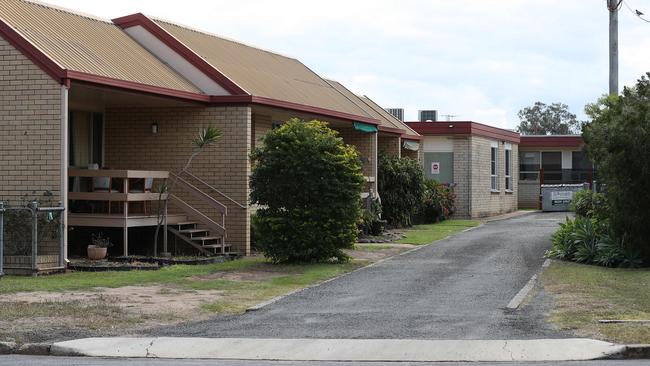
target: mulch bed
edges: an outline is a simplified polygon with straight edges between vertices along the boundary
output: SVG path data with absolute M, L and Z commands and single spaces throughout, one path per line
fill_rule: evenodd
M 227 256 L 201 257 L 192 256 L 182 257 L 163 257 L 141 256 L 121 256 L 112 258 L 110 259 L 117 262 L 132 263 L 136 262 L 145 263 L 154 263 L 161 266 L 182 264 L 189 265 L 198 265 L 207 264 L 222 263 L 233 259 L 235 257 Z
M 120 262 L 109 260 L 105 260 L 71 259 L 68 265 L 68 270 L 79 271 L 92 272 L 115 271 L 147 270 L 157 270 L 162 267 L 157 263 L 151 263 L 135 261 L 129 262 Z
M 356 241 L 359 243 L 389 243 L 405 238 L 404 232 L 393 230 L 386 230 L 379 236 L 362 236 Z

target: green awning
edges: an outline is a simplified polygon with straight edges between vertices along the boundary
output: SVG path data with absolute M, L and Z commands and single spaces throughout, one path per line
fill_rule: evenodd
M 420 143 L 415 141 L 405 140 L 403 142 L 403 148 L 407 150 L 416 151 L 418 151 L 420 147 Z
M 371 124 L 360 122 L 354 122 L 353 125 L 355 130 L 366 133 L 374 133 L 378 132 L 378 130 L 376 126 Z

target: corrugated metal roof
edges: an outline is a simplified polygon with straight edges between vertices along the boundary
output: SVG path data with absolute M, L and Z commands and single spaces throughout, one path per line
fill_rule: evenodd
M 32 1 L 20 0 L 1 0 L 0 5 L 0 18 L 17 31 L 64 69 L 159 87 L 201 94 L 200 90 L 150 53 L 110 21 L 105 20 Z
M 296 59 L 250 46 L 214 35 L 157 19 L 152 19 L 161 27 L 193 51 L 207 60 L 210 64 L 251 95 L 269 98 L 342 112 L 365 117 L 370 117 L 364 110 L 349 100 L 306 66 Z
M 391 115 L 369 98 L 365 96 L 358 96 L 340 83 L 332 80 L 327 80 L 331 85 L 350 100 L 361 108 L 372 117 L 380 121 L 380 126 L 384 127 L 404 130 L 406 133 L 418 136 L 419 134 L 402 122 Z

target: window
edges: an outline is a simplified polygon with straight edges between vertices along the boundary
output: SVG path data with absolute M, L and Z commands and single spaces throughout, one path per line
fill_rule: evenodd
M 563 179 L 562 162 L 562 152 L 558 151 L 544 151 L 541 155 L 541 164 L 543 171 L 543 182 L 548 184 L 557 183 L 562 183 Z
M 497 169 L 498 165 L 498 146 L 492 146 L 491 149 L 491 190 L 496 191 L 498 190 Z
M 103 117 L 102 113 L 97 113 L 78 111 L 70 111 L 69 116 L 69 165 L 75 167 L 86 168 L 90 164 L 97 164 L 100 168 L 103 164 Z
M 519 169 L 520 173 L 520 180 L 527 181 L 536 181 L 540 178 L 538 177 L 540 168 L 541 168 L 540 164 L 541 160 L 539 151 L 520 151 L 519 155 L 520 167 Z
M 511 146 L 507 145 L 506 144 L 505 153 L 505 190 L 508 191 L 512 191 L 512 176 L 511 178 L 512 170 L 512 159 L 511 157 L 512 153 Z

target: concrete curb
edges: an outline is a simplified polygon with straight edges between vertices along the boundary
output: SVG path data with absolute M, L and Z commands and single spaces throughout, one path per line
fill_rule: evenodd
M 28 355 L 32 355 L 45 356 L 50 355 L 51 347 L 51 343 L 26 343 L 15 349 L 14 352 L 16 354 Z
M 589 339 L 487 340 L 435 340 L 381 339 L 253 339 L 231 338 L 172 338 L 168 337 L 128 338 L 88 338 L 52 344 L 51 355 L 125 358 L 202 359 L 227 360 L 319 361 L 343 362 L 347 361 L 368 362 L 499 362 L 572 361 L 606 359 L 619 359 L 633 355 L 637 358 L 647 350 L 647 346 L 635 346 L 633 353 L 625 346 Z
M 16 347 L 16 343 L 14 342 L 0 342 L 0 355 L 5 354 L 9 354 L 13 353 Z
M 476 229 L 484 225 L 484 223 L 480 223 L 479 225 L 465 229 L 452 235 L 451 235 L 428 244 L 416 246 L 416 247 L 392 256 L 388 257 L 382 259 L 351 271 L 312 285 L 292 291 L 288 293 L 275 297 L 245 309 L 245 312 L 253 312 L 261 309 L 285 298 L 299 293 L 309 289 L 314 288 L 339 279 L 359 271 L 371 268 L 384 262 L 396 257 L 405 255 L 422 249 L 437 242 L 448 239 L 453 236 L 472 230 Z

